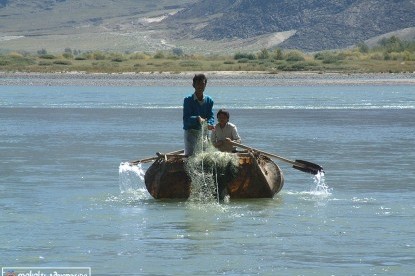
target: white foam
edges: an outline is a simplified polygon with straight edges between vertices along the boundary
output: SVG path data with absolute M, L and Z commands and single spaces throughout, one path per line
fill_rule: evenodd
M 318 174 L 314 175 L 314 182 L 315 186 L 310 190 L 310 194 L 321 197 L 327 197 L 331 195 L 331 191 L 332 189 L 327 186 L 325 182 L 324 172 L 321 172 L 321 170 Z
M 145 172 L 142 167 L 140 163 L 136 165 L 132 165 L 128 162 L 122 162 L 119 166 L 119 186 L 121 193 L 130 192 L 136 191 L 136 190 L 145 188 L 144 187 L 144 178 Z

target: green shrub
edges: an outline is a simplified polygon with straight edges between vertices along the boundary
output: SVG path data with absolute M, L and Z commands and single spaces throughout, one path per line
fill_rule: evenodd
M 39 61 L 38 64 L 40 66 L 50 66 L 54 64 L 50 61 Z
M 94 52 L 92 55 L 93 59 L 98 60 L 105 60 L 106 58 L 106 57 L 105 53 L 99 52 Z
M 277 69 L 284 71 L 301 71 L 312 70 L 316 70 L 318 65 L 316 62 L 312 61 L 302 61 L 293 63 L 291 62 L 287 64 L 288 63 L 284 63 L 278 66 L 277 65 Z
M 179 63 L 180 66 L 185 67 L 191 67 L 202 66 L 202 63 L 197 61 L 183 61 Z
M 62 54 L 63 57 L 67 59 L 72 59 L 73 58 L 73 54 L 68 52 L 66 52 Z
M 245 58 L 240 58 L 242 59 L 238 59 L 238 63 L 248 63 L 249 61 L 249 59 Z
M 276 60 L 283 60 L 284 58 L 283 51 L 280 49 L 278 48 L 274 50 L 271 56 Z
M 10 61 L 6 60 L 0 59 L 0 66 L 6 66 L 10 64 Z
M 72 62 L 68 60 L 57 60 L 53 62 L 53 64 L 60 65 L 72 65 Z
M 315 54 L 314 57 L 316 60 L 320 60 L 324 63 L 328 64 L 335 63 L 339 62 L 339 61 L 344 59 L 344 55 L 340 55 L 333 52 L 322 52 Z
M 178 56 L 182 56 L 184 55 L 184 51 L 180 48 L 173 48 L 172 51 L 173 55 Z
M 256 58 L 254 54 L 241 53 L 237 53 L 234 55 L 234 59 L 237 60 L 244 59 L 251 60 L 255 60 Z
M 368 53 L 369 51 L 369 46 L 363 42 L 361 42 L 357 44 L 357 47 L 360 53 Z
M 257 58 L 260 59 L 267 59 L 271 56 L 270 55 L 267 49 L 260 49 L 262 50 L 258 53 Z
M 39 55 L 39 58 L 44 59 L 55 59 L 56 57 L 54 55 L 50 54 L 46 54 L 42 55 Z
M 374 53 L 373 53 L 369 55 L 370 59 L 375 60 L 383 60 L 385 59 L 383 54 L 378 52 Z
M 37 51 L 37 52 L 39 56 L 42 55 L 46 55 L 47 54 L 47 50 L 43 48 L 42 49 Z
M 161 59 L 165 57 L 165 55 L 160 51 L 156 53 L 153 57 L 153 58 L 157 59 Z
M 0 56 L 0 65 L 3 66 L 8 66 L 12 65 L 19 66 L 25 66 L 29 65 L 36 64 L 35 60 L 31 58 L 27 57 L 24 57 L 20 55 L 10 55 L 8 56 Z
M 395 52 L 400 52 L 404 51 L 404 44 L 398 37 L 394 36 L 393 36 L 389 38 L 384 38 L 379 41 L 378 44 L 382 46 L 388 53 Z
M 115 57 L 110 60 L 113 62 L 122 62 L 125 60 L 121 57 Z
M 130 58 L 132 60 L 139 60 L 148 59 L 149 57 L 149 56 L 143 53 L 135 53 L 131 55 Z
M 285 60 L 291 62 L 304 61 L 305 59 L 302 53 L 298 51 L 292 51 L 285 54 Z

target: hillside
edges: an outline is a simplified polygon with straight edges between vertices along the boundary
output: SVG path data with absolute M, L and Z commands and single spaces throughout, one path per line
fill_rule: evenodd
M 241 51 L 257 51 L 263 48 L 277 47 L 307 51 L 315 51 L 348 47 L 363 41 L 374 44 L 380 36 L 392 34 L 407 40 L 415 40 L 415 0 L 271 0 L 161 0 L 157 1 L 145 0 L 102 0 L 98 1 L 88 0 L 71 1 L 67 0 L 0 0 L 0 50 L 13 50 L 36 51 L 40 49 L 59 52 L 66 48 L 83 50 L 138 51 L 152 52 L 180 48 L 187 53 L 225 53 Z
M 310 51 L 348 47 L 357 43 L 386 33 L 399 31 L 408 28 L 415 27 L 415 1 L 411 0 L 332 0 L 328 1 L 314 0 L 280 0 L 276 1 L 262 0 L 231 0 L 221 1 L 221 5 L 215 5 L 216 0 L 205 0 L 197 3 L 173 16 L 169 19 L 171 23 L 180 22 L 183 26 L 183 21 L 197 21 L 205 17 L 204 25 L 199 24 L 198 28 L 190 27 L 183 31 L 187 33 L 191 33 L 196 37 L 208 40 L 217 40 L 237 38 L 246 39 L 260 35 L 290 31 L 294 31 L 292 36 L 278 46 L 285 48 L 293 48 Z

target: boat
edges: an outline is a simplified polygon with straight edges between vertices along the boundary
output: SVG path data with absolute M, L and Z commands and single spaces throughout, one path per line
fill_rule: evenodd
M 257 152 L 240 152 L 235 154 L 239 163 L 236 172 L 230 177 L 216 177 L 217 181 L 217 189 L 221 199 L 228 195 L 231 199 L 252 198 L 272 198 L 282 189 L 284 182 L 284 177 L 282 172 L 278 165 L 265 155 Z M 151 165 L 147 170 L 144 177 L 145 184 L 148 191 L 154 199 L 185 199 L 189 198 L 192 188 L 192 179 L 186 171 L 186 164 L 188 157 L 177 154 L 167 155 L 159 154 L 157 159 Z

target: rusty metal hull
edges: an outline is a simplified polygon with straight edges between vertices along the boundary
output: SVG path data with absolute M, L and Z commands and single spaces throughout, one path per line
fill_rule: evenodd
M 271 198 L 282 189 L 284 182 L 283 174 L 279 167 L 269 158 L 260 154 L 255 156 L 250 153 L 237 153 L 239 161 L 238 173 L 233 179 L 225 183 L 219 183 L 220 194 L 224 192 L 232 198 Z M 155 199 L 187 199 L 191 191 L 191 180 L 185 170 L 186 157 L 173 156 L 167 159 L 159 158 L 147 169 L 145 176 L 145 184 L 148 191 Z

